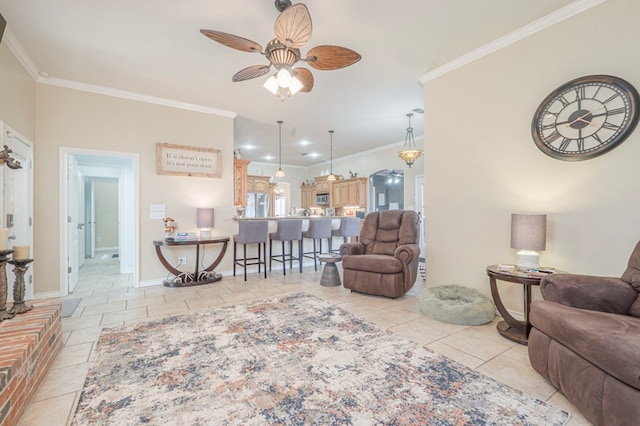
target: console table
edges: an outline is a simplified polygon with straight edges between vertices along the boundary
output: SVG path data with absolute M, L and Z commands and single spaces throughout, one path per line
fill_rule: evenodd
M 226 252 L 227 247 L 230 237 L 222 237 L 220 238 L 203 239 L 182 241 L 160 240 L 153 241 L 158 259 L 167 270 L 176 277 L 171 280 L 164 280 L 163 285 L 170 287 L 182 287 L 198 285 L 219 281 L 221 279 L 221 275 L 215 273 L 214 268 L 220 263 Z M 177 246 L 195 246 L 196 250 L 196 264 L 194 273 L 183 272 L 177 269 L 167 261 L 162 252 L 162 247 L 174 247 Z M 208 244 L 222 244 L 222 247 L 216 259 L 207 267 L 200 270 L 200 247 Z

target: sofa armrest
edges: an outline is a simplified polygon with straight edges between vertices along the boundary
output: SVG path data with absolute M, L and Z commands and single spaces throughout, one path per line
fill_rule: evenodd
M 343 256 L 346 255 L 360 255 L 365 253 L 365 245 L 359 242 L 355 242 L 353 243 L 343 243 L 340 247 L 339 253 Z
M 418 259 L 420 252 L 420 247 L 416 244 L 404 244 L 406 245 L 401 245 L 397 247 L 394 253 L 394 257 L 402 261 L 406 265 L 411 264 L 413 261 Z
M 618 278 L 571 274 L 551 274 L 542 279 L 540 285 L 541 292 L 544 299 L 572 307 L 619 314 L 626 314 L 638 295 L 637 291 L 626 282 Z

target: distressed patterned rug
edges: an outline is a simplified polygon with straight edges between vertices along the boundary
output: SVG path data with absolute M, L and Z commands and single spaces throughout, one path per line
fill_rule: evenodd
M 357 425 L 386 424 L 445 425 L 561 425 L 567 422 L 569 414 L 542 401 L 529 397 L 444 357 L 428 351 L 405 339 L 383 331 L 378 327 L 314 296 L 299 293 L 292 295 L 143 323 L 138 325 L 102 330 L 73 421 L 73 425 L 129 425 L 133 424 L 178 425 L 350 424 Z

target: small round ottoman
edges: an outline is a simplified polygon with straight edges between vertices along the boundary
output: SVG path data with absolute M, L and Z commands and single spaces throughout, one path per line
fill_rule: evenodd
M 421 312 L 433 318 L 444 322 L 462 325 L 479 325 L 491 322 L 495 314 L 495 307 L 491 299 L 474 289 L 455 285 L 447 285 L 443 286 L 426 288 L 420 300 L 420 306 Z

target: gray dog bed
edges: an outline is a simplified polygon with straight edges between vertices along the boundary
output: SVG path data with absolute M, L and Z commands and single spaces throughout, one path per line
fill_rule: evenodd
M 485 324 L 491 321 L 495 314 L 495 308 L 493 302 L 486 296 L 475 289 L 453 285 L 444 285 L 446 286 L 433 287 L 425 289 L 420 301 L 421 312 L 437 320 L 449 323 L 464 325 L 476 325 Z

